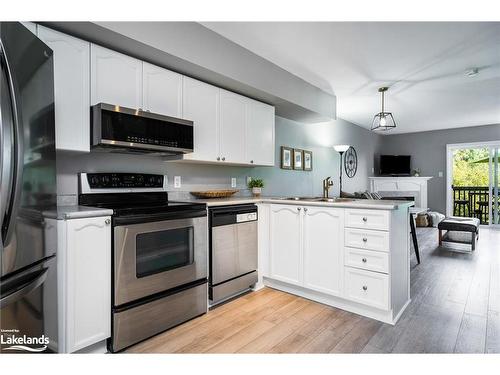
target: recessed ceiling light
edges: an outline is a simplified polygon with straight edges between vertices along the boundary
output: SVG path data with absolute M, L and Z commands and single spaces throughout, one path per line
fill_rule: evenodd
M 479 73 L 479 69 L 477 68 L 471 68 L 467 70 L 466 70 L 465 74 L 467 74 L 465 75 L 469 77 L 473 77 L 475 76 Z

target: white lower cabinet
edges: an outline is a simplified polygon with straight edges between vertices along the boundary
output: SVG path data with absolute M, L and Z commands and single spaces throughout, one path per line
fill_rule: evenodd
M 304 286 L 308 288 L 333 295 L 341 295 L 342 291 L 342 279 L 343 263 L 342 259 L 343 247 L 343 238 L 344 218 L 343 209 L 316 207 L 304 207 L 304 223 L 303 227 L 304 243 L 303 257 L 304 261 Z
M 271 241 L 270 252 L 271 261 L 270 274 L 271 278 L 311 289 L 332 295 L 340 295 L 342 291 L 343 267 L 343 209 L 327 208 L 302 207 L 294 205 L 272 205 L 271 212 L 271 222 L 270 237 Z
M 263 209 L 264 204 L 260 204 L 259 209 L 264 215 L 264 221 L 259 227 L 259 263 L 263 262 L 259 269 L 263 274 L 263 284 L 278 289 L 391 324 L 395 324 L 410 301 L 409 266 L 409 215 L 407 206 L 391 210 L 364 209 L 308 205 L 270 203 L 268 210 Z M 260 231 L 265 222 L 269 222 L 269 230 Z M 265 262 L 266 254 L 269 261 L 269 268 Z
M 111 332 L 111 217 L 97 217 L 65 220 L 58 220 L 58 292 L 59 314 L 59 351 L 65 353 L 72 353 L 102 341 L 110 337 Z
M 301 242 L 302 236 L 301 230 L 302 226 L 302 221 L 301 208 L 293 205 L 271 205 L 270 230 L 270 276 L 274 279 L 297 285 L 302 285 L 302 249 L 303 247 Z
M 354 268 L 346 267 L 345 272 L 345 297 L 357 302 L 374 307 L 385 310 L 389 308 L 389 282 L 388 275 Z

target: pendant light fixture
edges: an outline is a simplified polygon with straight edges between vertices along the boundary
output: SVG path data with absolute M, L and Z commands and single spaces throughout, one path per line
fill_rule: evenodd
M 371 129 L 373 131 L 385 131 L 390 130 L 397 127 L 395 121 L 391 112 L 384 112 L 384 95 L 388 88 L 389 87 L 382 87 L 377 90 L 382 94 L 381 105 L 381 111 L 374 116 Z

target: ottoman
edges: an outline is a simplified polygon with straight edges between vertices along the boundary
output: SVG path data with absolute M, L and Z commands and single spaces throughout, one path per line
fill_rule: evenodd
M 439 236 L 439 246 L 446 246 L 461 251 L 474 251 L 476 247 L 476 243 L 479 235 L 479 227 L 480 221 L 476 218 L 468 218 L 451 216 L 444 219 L 438 224 Z M 444 236 L 442 231 L 446 231 Z

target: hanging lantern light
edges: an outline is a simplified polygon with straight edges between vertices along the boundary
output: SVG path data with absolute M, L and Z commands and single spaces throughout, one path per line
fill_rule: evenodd
M 371 129 L 373 131 L 385 131 L 390 130 L 396 128 L 396 124 L 393 116 L 391 112 L 384 112 L 384 95 L 388 88 L 389 87 L 382 87 L 377 90 L 381 93 L 382 98 L 381 99 L 381 111 L 374 116 Z

